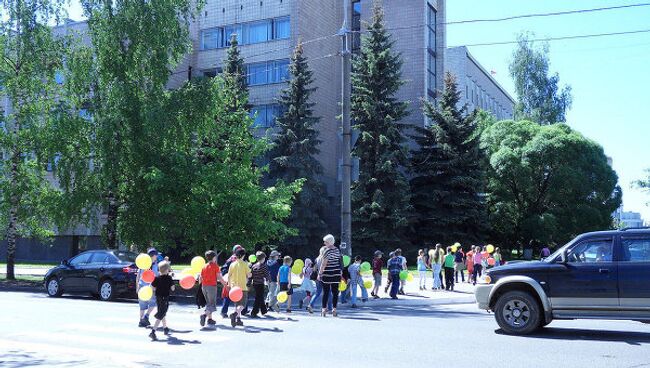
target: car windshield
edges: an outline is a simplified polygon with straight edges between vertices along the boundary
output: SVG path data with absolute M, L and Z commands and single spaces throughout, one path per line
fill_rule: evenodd
M 135 262 L 135 257 L 136 259 L 137 254 L 131 252 L 121 251 L 115 251 L 114 254 L 121 262 Z

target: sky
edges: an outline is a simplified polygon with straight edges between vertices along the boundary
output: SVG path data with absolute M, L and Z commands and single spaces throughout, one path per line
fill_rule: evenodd
M 549 42 L 551 71 L 559 73 L 561 85 L 567 84 L 572 87 L 573 105 L 567 115 L 567 124 L 602 145 L 607 155 L 611 157 L 623 191 L 623 205 L 625 211 L 641 212 L 644 219 L 650 222 L 650 194 L 631 187 L 632 182 L 644 177 L 644 169 L 650 168 L 650 119 L 646 109 L 650 106 L 650 33 L 635 34 Z M 519 19 L 499 22 L 455 24 L 447 25 L 447 46 L 453 46 L 515 40 L 518 33 L 529 30 L 539 38 L 615 32 L 650 29 L 650 6 L 577 14 Z M 447 0 L 447 22 L 473 19 L 500 18 L 523 14 L 544 13 L 645 3 L 641 0 L 583 0 L 577 1 L 555 0 L 532 1 L 514 0 Z M 470 53 L 488 70 L 495 71 L 495 79 L 514 97 L 514 87 L 508 72 L 508 66 L 515 45 L 469 46 Z M 80 9 L 74 5 L 70 10 L 71 19 L 81 19 Z
M 650 106 L 650 33 L 549 42 L 550 71 L 559 73 L 561 85 L 567 84 L 572 87 L 573 105 L 567 116 L 567 124 L 602 145 L 606 154 L 613 159 L 613 166 L 619 177 L 619 184 L 623 190 L 623 205 L 625 211 L 641 212 L 644 219 L 650 222 L 650 194 L 631 187 L 631 182 L 644 177 L 644 169 L 650 168 L 650 119 L 647 110 Z M 650 6 L 548 17 L 531 18 L 488 23 L 451 24 L 447 25 L 447 45 L 451 46 L 516 40 L 517 33 L 531 30 L 537 38 L 606 33 L 650 29 Z M 543 13 L 644 3 L 640 0 L 617 1 L 613 0 L 583 0 L 577 1 L 555 0 L 533 1 L 511 0 L 447 0 L 447 22 L 472 19 L 499 18 L 522 14 Z M 469 47 L 469 52 L 488 70 L 496 71 L 495 79 L 515 97 L 513 84 L 507 70 L 515 45 Z

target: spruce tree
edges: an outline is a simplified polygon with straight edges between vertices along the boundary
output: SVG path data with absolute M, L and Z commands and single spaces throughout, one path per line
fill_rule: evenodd
M 229 42 L 230 45 L 227 51 L 227 56 L 224 61 L 223 70 L 223 75 L 227 88 L 231 88 L 235 93 L 234 95 L 235 99 L 229 102 L 232 106 L 232 112 L 238 109 L 237 103 L 244 103 L 248 109 L 248 90 L 246 73 L 243 59 L 240 54 L 237 34 L 232 34 Z
M 282 92 L 279 100 L 283 113 L 277 120 L 277 133 L 273 135 L 274 145 L 270 153 L 270 179 L 274 182 L 278 180 L 288 183 L 301 179 L 305 179 L 302 190 L 296 197 L 291 214 L 286 223 L 289 227 L 298 230 L 298 235 L 285 240 L 285 244 L 294 249 L 284 249 L 292 254 L 313 253 L 313 249 L 305 248 L 305 246 L 320 247 L 320 240 L 325 232 L 324 210 L 327 204 L 325 189 L 318 177 L 322 175 L 323 169 L 316 157 L 320 151 L 319 146 L 322 142 L 318 137 L 316 126 L 320 119 L 314 116 L 312 108 L 315 104 L 309 100 L 315 88 L 311 87 L 313 80 L 313 73 L 309 68 L 307 59 L 303 54 L 303 45 L 299 43 L 295 49 L 289 68 L 291 78 Z
M 408 223 L 408 214 L 410 210 L 408 181 L 401 169 L 408 164 L 407 150 L 403 133 L 404 127 L 400 122 L 407 114 L 407 102 L 398 101 L 395 96 L 403 82 L 401 78 L 401 56 L 392 51 L 393 41 L 384 27 L 383 10 L 379 4 L 375 3 L 373 9 L 373 17 L 367 33 L 362 39 L 360 54 L 353 59 L 351 117 L 360 136 L 353 147 L 353 155 L 359 159 L 359 180 L 352 185 L 353 231 L 355 252 L 368 252 L 377 248 L 387 250 L 391 247 L 404 245 Z
M 458 107 L 460 96 L 454 76 L 447 73 L 444 81 L 445 89 L 436 108 L 429 102 L 424 102 L 424 113 L 430 121 L 429 125 L 423 128 L 416 128 L 415 140 L 419 148 L 411 152 L 411 168 L 413 176 L 411 180 L 412 203 L 416 214 L 414 241 L 418 243 L 439 243 L 447 244 L 480 240 L 485 229 L 486 217 L 485 205 L 479 194 L 484 190 L 483 156 L 479 146 L 479 137 L 475 132 L 477 128 L 476 113 L 466 114 L 466 106 Z

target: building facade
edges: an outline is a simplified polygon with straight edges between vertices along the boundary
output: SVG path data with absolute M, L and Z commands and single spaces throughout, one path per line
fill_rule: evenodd
M 515 101 L 509 94 L 475 58 L 473 57 L 465 46 L 458 47 L 448 48 L 445 55 L 445 60 L 446 70 L 455 76 L 458 84 L 458 89 L 461 93 L 460 107 L 467 104 L 468 110 L 481 109 L 491 112 L 498 120 L 512 119 L 513 115 Z
M 620 215 L 619 223 L 621 228 L 625 228 L 627 227 L 631 228 L 638 227 L 644 227 L 644 221 L 640 213 L 627 211 L 622 211 Z

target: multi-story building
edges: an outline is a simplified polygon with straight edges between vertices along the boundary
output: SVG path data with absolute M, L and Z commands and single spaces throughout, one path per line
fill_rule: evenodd
M 458 47 L 448 48 L 445 52 L 445 66 L 447 71 L 455 75 L 461 96 L 459 103 L 460 106 L 467 104 L 468 110 L 480 109 L 489 111 L 499 120 L 512 119 L 515 101 L 509 94 L 475 58 L 473 57 L 465 46 Z
M 189 27 L 193 50 L 174 71 L 168 85 L 170 89 L 178 87 L 189 79 L 198 76 L 214 77 L 221 71 L 232 34 L 237 34 L 241 55 L 245 60 L 250 99 L 257 135 L 271 134 L 280 110 L 276 100 L 288 76 L 289 61 L 296 45 L 302 41 L 305 54 L 314 73 L 316 91 L 312 94 L 315 115 L 321 118 L 317 128 L 322 142 L 318 158 L 324 169 L 321 181 L 325 184 L 330 202 L 328 220 L 332 233 L 336 233 L 340 225 L 340 190 L 341 124 L 339 120 L 341 88 L 340 38 L 339 34 L 343 20 L 343 0 L 206 0 L 204 8 Z M 424 126 L 426 120 L 422 112 L 422 100 L 434 100 L 442 86 L 445 46 L 445 0 L 384 0 L 385 26 L 394 39 L 394 52 L 400 53 L 403 61 L 402 77 L 405 81 L 397 96 L 401 100 L 410 102 L 409 115 L 404 122 L 416 126 Z M 350 20 L 352 52 L 358 51 L 361 37 L 372 14 L 372 0 L 350 0 L 350 7 L 347 11 Z M 83 234 L 86 239 L 98 240 L 99 229 L 82 228 L 59 232 L 56 242 L 75 243 L 70 237 Z M 77 32 L 83 35 L 84 42 L 89 43 L 86 22 L 70 22 L 56 28 L 55 33 Z
M 623 211 L 620 215 L 620 228 L 631 227 L 644 227 L 644 221 L 640 213 L 627 211 Z

